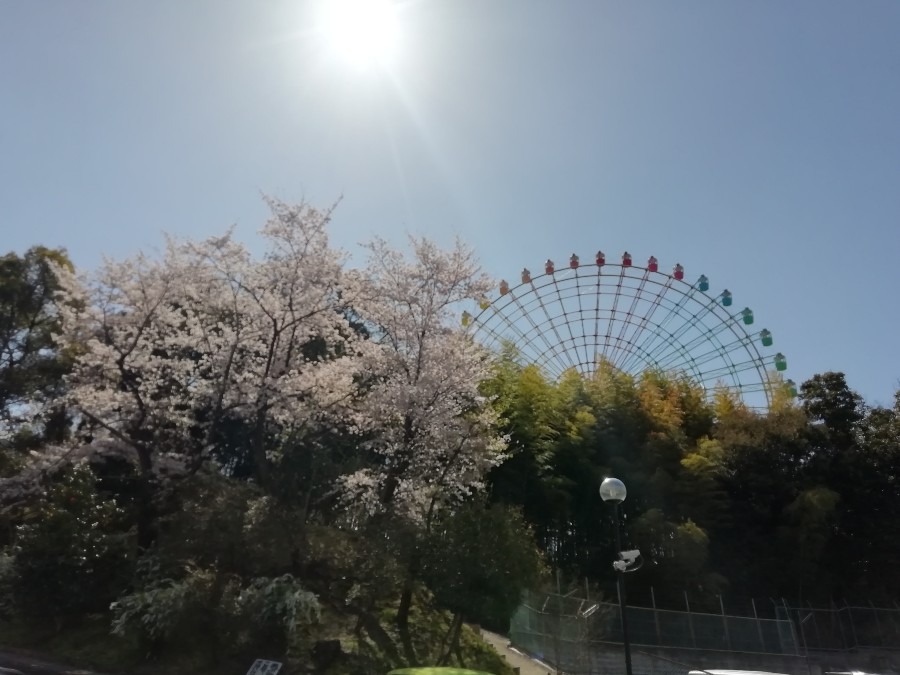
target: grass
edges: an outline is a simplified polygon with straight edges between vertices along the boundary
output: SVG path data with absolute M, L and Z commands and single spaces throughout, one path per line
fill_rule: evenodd
M 421 668 L 406 668 L 392 671 L 387 675 L 493 675 L 482 671 L 478 671 L 448 667 L 425 667 Z

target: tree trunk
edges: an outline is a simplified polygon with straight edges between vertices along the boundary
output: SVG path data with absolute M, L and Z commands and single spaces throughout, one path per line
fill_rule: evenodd
M 409 628 L 409 618 L 412 606 L 415 581 L 420 569 L 421 563 L 418 551 L 414 550 L 405 576 L 403 589 L 401 595 L 396 618 L 396 624 L 406 656 L 411 662 L 415 662 L 416 656 Z
M 207 607 L 208 624 L 205 633 L 210 641 L 207 646 L 209 650 L 208 657 L 212 665 L 218 665 L 220 661 L 220 631 L 218 610 L 223 598 L 227 580 L 219 560 L 216 560 L 216 571 Z
M 68 439 L 70 430 L 70 421 L 68 411 L 64 404 L 53 407 L 45 420 L 44 431 L 44 440 L 49 443 L 54 444 L 62 444 Z
M 137 492 L 135 501 L 136 513 L 137 546 L 140 552 L 147 552 L 155 545 L 158 535 L 157 510 L 154 501 L 154 493 L 157 488 L 156 483 L 151 473 L 142 473 L 137 479 Z
M 439 661 L 439 665 L 444 666 L 449 665 L 450 658 L 455 652 L 459 662 L 458 666 L 463 667 L 461 652 L 459 645 L 459 640 L 463 621 L 463 617 L 461 613 L 455 614 L 451 623 L 449 644 L 446 650 L 441 656 Z
M 365 631 L 371 638 L 378 648 L 388 656 L 393 663 L 398 664 L 401 660 L 400 656 L 393 642 L 389 636 L 380 625 L 375 617 L 367 612 L 363 612 L 358 615 L 359 623 Z
M 455 615 L 453 615 L 448 625 L 448 628 L 441 642 L 439 649 L 437 653 L 439 658 L 438 665 L 444 665 L 441 661 L 441 657 L 445 652 L 450 644 L 452 644 L 452 636 L 455 625 Z
M 269 481 L 269 468 L 268 459 L 266 453 L 265 435 L 266 427 L 266 410 L 262 406 L 257 412 L 252 445 L 253 451 L 255 475 L 260 486 L 266 486 Z

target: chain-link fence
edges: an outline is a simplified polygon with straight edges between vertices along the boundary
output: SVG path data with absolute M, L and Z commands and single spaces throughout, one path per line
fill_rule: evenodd
M 592 669 L 590 645 L 593 631 L 597 625 L 604 626 L 606 621 L 605 613 L 609 611 L 608 605 L 593 603 L 583 599 L 566 596 L 526 592 L 523 603 L 512 618 L 510 629 L 510 640 L 512 644 L 566 672 L 588 672 Z
M 766 602 L 776 618 L 764 618 L 757 616 L 755 604 L 751 604 L 754 616 L 741 616 L 629 606 L 627 610 L 630 643 L 636 647 L 709 650 L 784 656 L 804 656 L 810 651 L 844 651 L 863 648 L 900 650 L 900 608 L 849 606 L 823 608 L 790 606 L 785 600 Z M 511 622 L 510 639 L 513 644 L 569 673 L 603 672 L 603 644 L 622 644 L 620 610 L 618 604 L 592 601 L 575 596 L 575 592 L 565 595 L 528 592 Z
M 616 603 L 592 602 L 582 598 L 552 594 L 527 593 L 511 622 L 510 639 L 513 644 L 555 665 L 564 672 L 575 673 L 602 672 L 603 643 L 622 643 L 620 609 Z M 802 654 L 790 617 L 769 619 L 666 610 L 640 607 L 627 607 L 630 644 L 637 647 L 713 650 L 794 656 Z
M 782 600 L 781 606 L 776 608 L 780 617 L 790 619 L 797 628 L 801 646 L 809 650 L 838 650 L 842 651 L 861 648 L 884 649 L 900 649 L 900 609 L 869 606 L 834 606 L 830 608 L 800 607 L 790 606 Z

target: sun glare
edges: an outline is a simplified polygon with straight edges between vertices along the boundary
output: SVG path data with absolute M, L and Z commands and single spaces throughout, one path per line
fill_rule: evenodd
M 321 27 L 329 46 L 338 56 L 359 67 L 366 67 L 374 65 L 387 65 L 393 56 L 396 49 L 398 38 L 398 29 L 394 6 L 392 0 L 326 0 L 322 14 Z

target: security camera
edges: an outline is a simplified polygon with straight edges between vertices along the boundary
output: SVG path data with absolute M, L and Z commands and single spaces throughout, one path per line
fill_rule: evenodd
M 640 550 L 628 550 L 619 553 L 620 560 L 612 562 L 615 570 L 621 573 L 635 571 L 641 567 L 641 565 L 634 567 L 640 555 Z
M 627 565 L 632 565 L 637 559 L 641 555 L 639 550 L 629 550 L 627 551 L 623 551 L 619 553 L 620 559 Z

